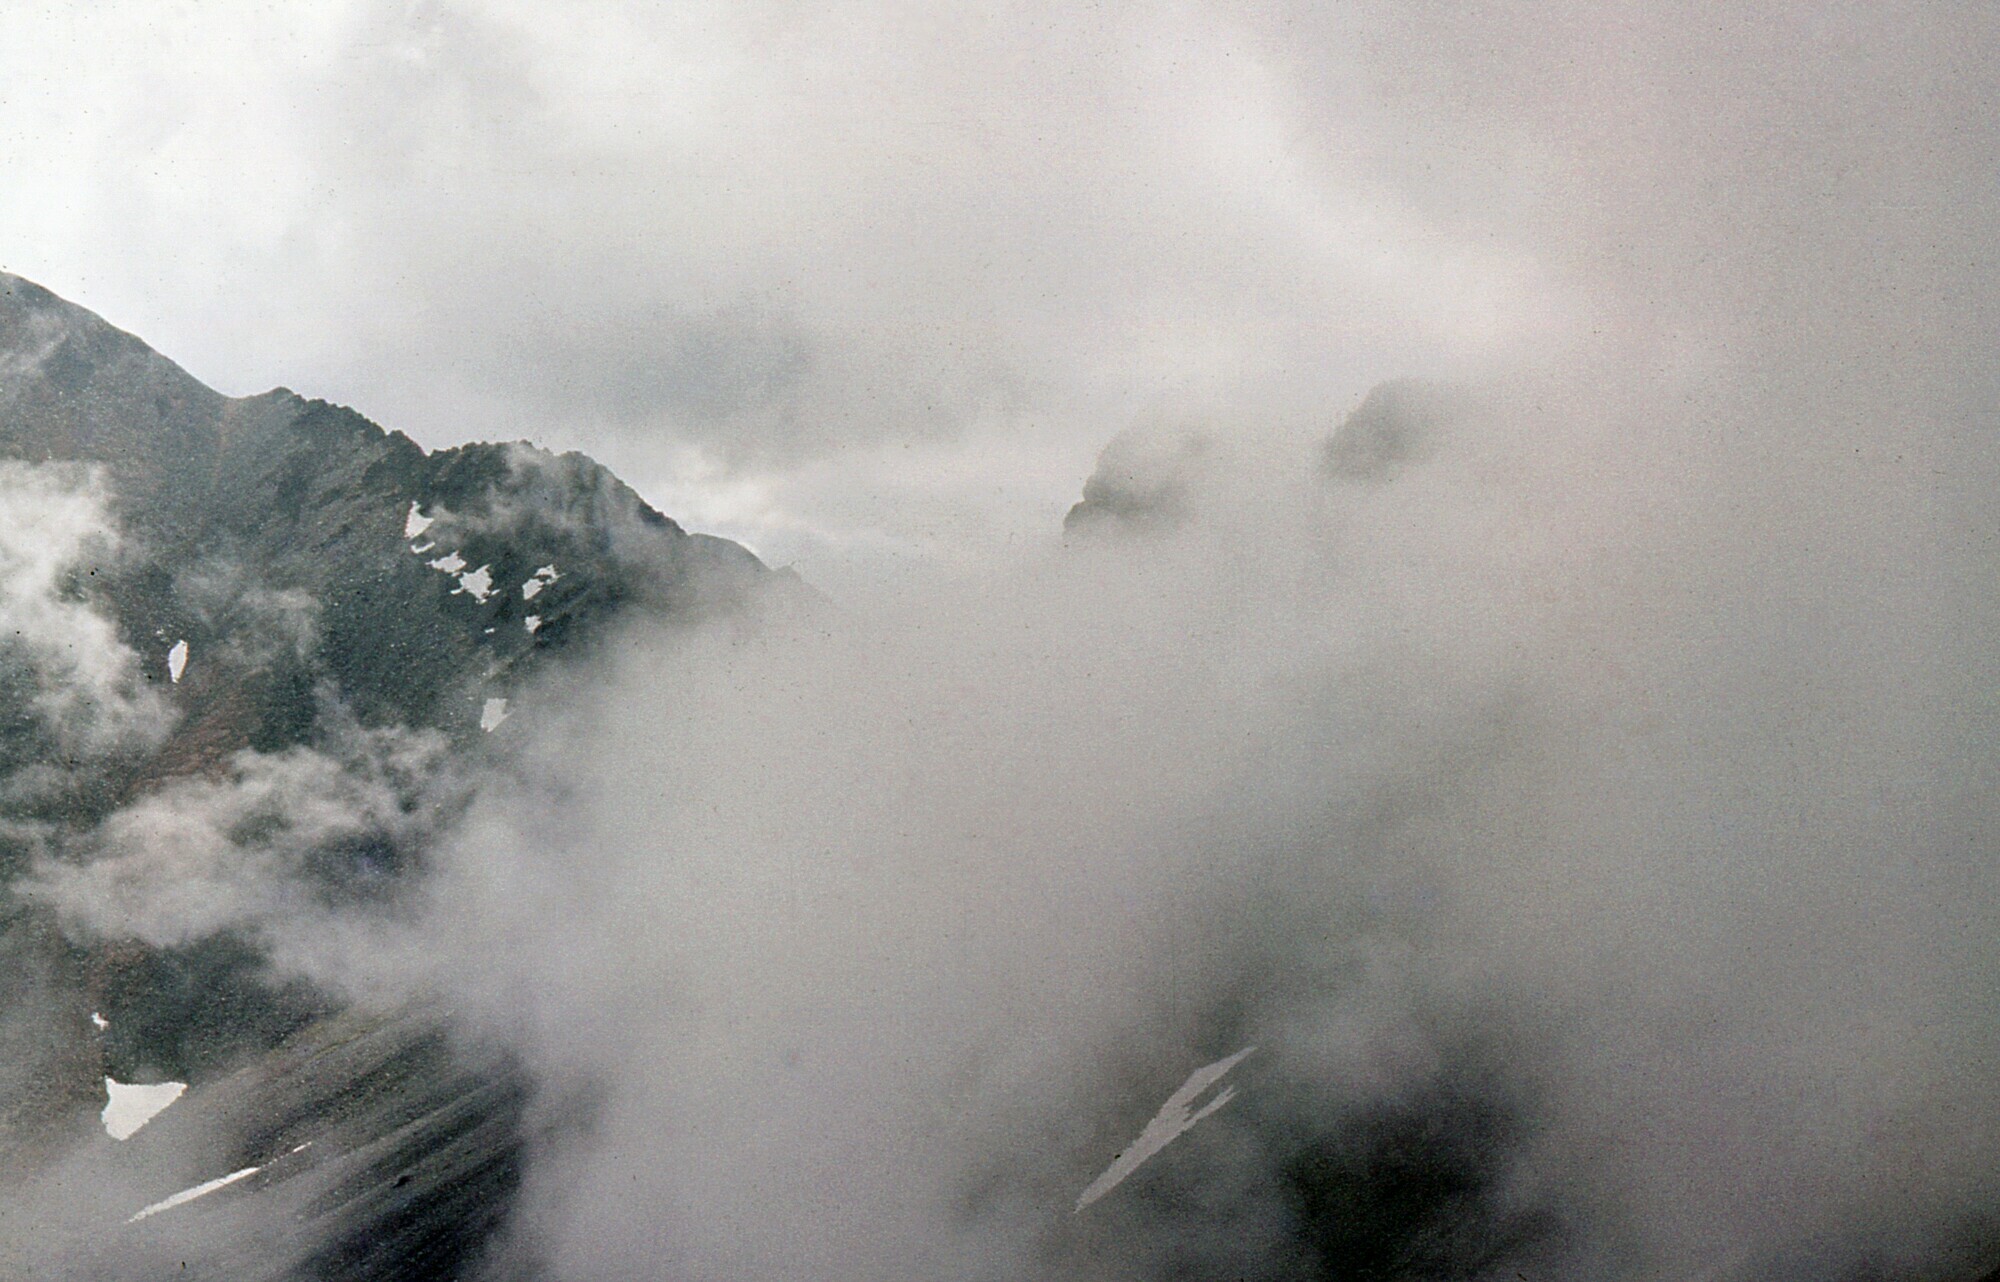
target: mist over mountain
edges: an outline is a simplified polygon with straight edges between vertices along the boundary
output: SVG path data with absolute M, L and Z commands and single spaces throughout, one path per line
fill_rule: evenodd
M 873 0 L 822 8 L 330 0 L 310 12 L 222 3 L 177 15 L 73 5 L 6 18 L 0 157 L 28 176 L 0 216 L 13 266 L 142 329 L 237 392 L 284 374 L 388 414 L 429 450 L 290 392 L 218 397 L 134 339 L 18 278 L 0 286 L 0 1275 L 66 1278 L 854 1279 L 1462 1279 L 1466 1282 L 1966 1282 L 2000 1258 L 2000 262 L 2000 16 L 1986 6 L 1364 5 L 1021 5 L 943 17 Z M 671 515 L 832 572 L 817 588 L 680 526 L 583 457 L 458 440 L 528 434 L 589 447 Z
M 1983 1017 L 1930 1044 L 1931 1070 L 1872 1060 L 1878 1026 L 1972 1000 L 1987 963 L 1933 954 L 1934 931 L 1971 942 L 1992 900 L 1978 866 L 1886 856 L 1927 824 L 1983 833 L 1988 765 L 1949 744 L 1984 733 L 1986 710 L 1954 729 L 1861 672 L 1903 672 L 1931 632 L 1914 605 L 1886 656 L 1827 632 L 1818 705 L 1758 693 L 1768 677 L 1718 630 L 1710 673 L 1689 668 L 1670 629 L 1790 619 L 1803 578 L 1705 570 L 1690 611 L 1685 549 L 1635 574 L 1626 549 L 1675 549 L 1707 481 L 1624 503 L 1655 458 L 1603 452 L 1598 483 L 1569 485 L 1571 461 L 1617 438 L 1618 412 L 1535 379 L 1480 388 L 1387 383 L 1331 428 L 1136 427 L 1110 444 L 1056 548 L 986 582 L 932 594 L 915 617 L 835 611 L 732 545 L 686 534 L 586 459 L 490 445 L 426 453 L 351 413 L 282 392 L 232 402 L 79 308 L 7 281 L 9 720 L 8 1260 L 38 1276 L 407 1277 L 845 1276 L 1491 1276 L 1972 1277 L 1996 1251 L 1987 1131 L 1935 1129 L 1982 1100 Z M 1190 1069 L 1229 1056 L 1230 1083 L 1192 1126 L 1085 1208 L 1070 1205 Z M 123 1143 L 94 1133 L 105 1081 L 187 1080 L 189 1093 Z M 1696 1192 L 1717 1159 L 1769 1190 L 1741 1220 Z M 1740 946 L 1797 952 L 1737 970 Z
M 420 1246 L 396 1245 L 379 1208 L 364 1214 L 362 1258 L 339 1266 L 337 1276 L 448 1274 L 501 1214 L 517 1140 L 519 1073 L 488 1055 L 483 1074 L 456 1066 L 437 1016 L 375 1014 L 342 1036 L 386 1046 L 303 1086 L 259 1057 L 273 1051 L 317 1066 L 314 1028 L 351 998 L 271 961 L 273 933 L 355 905 L 392 914 L 424 869 L 428 847 L 463 807 L 469 779 L 516 715 L 520 689 L 543 667 L 574 660 L 621 615 L 687 622 L 738 607 L 773 576 L 739 546 L 683 531 L 589 459 L 500 444 L 427 452 L 348 410 L 281 391 L 237 400 L 216 395 L 138 340 L 16 276 L 0 276 L 0 484 L 6 495 L 6 721 L 0 775 L 5 797 L 8 1112 L 0 1146 L 11 1185 L 36 1176 L 105 1102 L 105 1080 L 192 1082 L 194 1096 L 132 1150 L 131 1169 L 210 1104 L 203 1088 L 228 1076 L 224 1097 L 272 1081 L 256 1117 L 233 1100 L 210 1119 L 202 1150 L 241 1168 L 296 1131 L 323 1146 L 345 1122 L 357 1148 L 445 1109 L 477 1119 L 482 1143 L 452 1163 L 449 1140 L 400 1141 L 392 1151 L 443 1169 L 399 1200 L 421 1204 Z M 339 1246 L 339 1234 L 255 1265 L 274 1277 Z M 62 933 L 57 917 L 82 902 L 96 925 Z M 366 1168 L 361 1183 L 408 1177 Z M 211 1266 L 250 1277 L 244 1258 Z

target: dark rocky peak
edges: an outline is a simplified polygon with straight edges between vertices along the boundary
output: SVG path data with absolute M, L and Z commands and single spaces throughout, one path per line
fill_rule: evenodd
M 1431 454 L 1439 435 L 1463 410 L 1463 393 L 1443 385 L 1412 379 L 1398 379 L 1376 385 L 1327 441 L 1323 461 L 1325 473 L 1337 482 L 1376 483 L 1390 481 Z
M 178 642 L 190 682 L 174 693 L 207 759 L 231 747 L 298 741 L 313 687 L 329 682 L 363 719 L 475 731 L 489 694 L 474 687 L 509 677 L 523 660 L 572 644 L 616 612 L 637 606 L 676 616 L 742 599 L 763 567 L 736 544 L 688 534 L 598 464 L 579 454 L 552 455 L 525 445 L 469 445 L 430 453 L 348 409 L 279 390 L 243 399 L 219 396 L 128 333 L 18 277 L 0 275 L 0 458 L 84 463 L 102 470 L 128 554 L 116 565 L 92 566 L 92 588 L 160 685 L 183 686 L 169 658 Z M 217 735 L 205 712 L 221 697 L 237 729 Z
M 87 460 L 107 466 L 134 514 L 150 518 L 161 503 L 175 506 L 207 493 L 208 484 L 199 485 L 199 496 L 185 493 L 191 481 L 210 478 L 229 402 L 136 338 L 23 279 L 0 272 L 0 454 L 30 460 Z
M 1156 536 L 1209 522 L 1236 506 L 1261 502 L 1260 486 L 1313 458 L 1319 476 L 1337 485 L 1371 486 L 1390 482 L 1432 456 L 1450 427 L 1467 413 L 1471 396 L 1459 388 L 1413 379 L 1399 379 L 1378 384 L 1330 434 L 1304 434 L 1284 422 L 1259 425 L 1248 431 L 1181 420 L 1139 423 L 1117 434 L 1102 452 L 1078 502 L 1067 513 L 1063 527 L 1070 536 Z
M 1071 534 L 1155 532 L 1176 527 L 1192 517 L 1195 487 L 1216 461 L 1217 443 L 1213 432 L 1190 423 L 1144 424 L 1122 431 L 1105 447 L 1091 476 L 1085 482 L 1081 500 L 1066 513 L 1064 529 Z

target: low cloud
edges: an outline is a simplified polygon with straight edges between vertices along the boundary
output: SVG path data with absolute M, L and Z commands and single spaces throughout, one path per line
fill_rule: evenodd
M 199 563 L 176 581 L 178 594 L 206 639 L 237 671 L 248 672 L 287 662 L 298 663 L 310 658 L 319 644 L 320 604 L 309 593 L 297 588 L 272 589 L 255 583 L 244 567 L 223 558 Z
M 1988 1249 L 1984 1176 L 2000 1151 L 1978 1065 L 1988 1054 L 1996 887 L 1976 850 L 1996 818 L 1974 753 L 1996 709 L 1937 721 L 1993 664 L 1961 668 L 1957 609 L 1918 580 L 1945 531 L 1911 537 L 1935 492 L 1883 490 L 1867 465 L 1825 469 L 1743 452 L 1676 475 L 1662 468 L 1687 442 L 1631 435 L 1688 383 L 1652 380 L 1615 399 L 1540 375 L 1468 395 L 1429 446 L 1385 482 L 1327 475 L 1323 449 L 1237 450 L 1191 522 L 1100 542 L 840 627 L 627 640 L 601 686 L 476 805 L 431 885 L 438 972 L 519 1045 L 553 1098 L 596 1100 L 596 1120 L 539 1151 L 515 1244 L 565 1277 L 620 1277 L 654 1268 L 766 1276 L 1269 1276 L 1422 1260 L 1435 1269 L 1567 1277 L 1881 1268 L 1943 1275 Z M 1233 1100 L 1080 1218 L 1074 1201 L 1189 1072 L 1254 1042 Z M 1752 467 L 1772 506 L 1746 519 L 1718 478 Z M 1752 396 L 1729 419 L 1769 444 L 1796 427 L 1752 418 Z M 1840 556 L 1817 541 L 1827 511 L 1845 511 Z M 1973 556 L 1947 571 L 1966 590 L 1988 562 Z M 1415 1163 L 1407 1188 L 1380 1174 L 1389 1160 Z
M 112 814 L 88 833 L 63 844 L 63 858 L 45 858 L 16 892 L 55 911 L 78 938 L 142 941 L 155 948 L 172 948 L 226 933 L 253 941 L 279 973 L 337 986 L 363 978 L 366 970 L 355 957 L 313 950 L 365 946 L 365 936 L 393 921 L 399 887 L 418 874 L 422 851 L 455 807 L 442 734 L 356 725 L 334 702 L 323 700 L 321 730 L 313 744 L 274 752 L 238 751 L 215 774 L 172 779 Z
M 1163 398 L 1354 397 L 1393 363 L 1460 364 L 1515 346 L 1559 311 L 1531 253 L 1490 229 L 1457 226 L 1404 188 L 1350 30 L 1319 32 L 1279 12 L 1149 4 L 1089 11 L 1048 4 L 940 21 L 897 4 L 851 3 L 809 13 L 761 4 L 644 9 L 592 1 L 561 17 L 507 0 L 344 0 L 303 13 L 227 4 L 165 20 L 142 4 L 22 15 L 1 58 L 22 126 L 3 154 L 24 182 L 53 195 L 0 219 L 14 269 L 105 313 L 231 394 L 282 384 L 352 405 L 432 446 L 517 437 L 591 452 L 662 505 L 699 490 L 701 527 L 744 538 L 787 561 L 810 554 L 835 575 L 897 555 L 951 561 L 970 522 L 983 540 L 1028 537 L 1071 500 L 1078 470 L 1135 408 Z M 1007 455 L 1009 491 L 958 485 L 956 463 Z M 719 502 L 721 489 L 757 489 L 763 504 Z M 872 498 L 905 492 L 896 514 Z M 938 536 L 934 508 L 959 522 Z
M 95 582 L 118 571 L 127 555 L 110 512 L 111 495 L 100 472 L 78 466 L 0 461 L 0 646 L 9 667 L 0 712 L 6 719 L 0 787 L 13 807 L 30 807 L 61 792 L 76 769 L 100 767 L 110 757 L 156 745 L 172 725 L 173 712 L 154 687 L 140 658 L 125 641 Z

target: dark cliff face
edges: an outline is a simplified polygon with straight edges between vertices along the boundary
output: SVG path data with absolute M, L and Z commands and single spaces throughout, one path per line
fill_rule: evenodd
M 65 518 L 104 526 L 74 545 L 46 599 L 105 632 L 97 681 L 82 712 L 50 713 L 50 694 L 80 663 L 60 635 L 0 637 L 0 1023 L 9 1054 L 0 1055 L 0 1184 L 27 1178 L 69 1144 L 92 1141 L 103 1078 L 190 1081 L 186 1117 L 272 1054 L 325 1068 L 283 1088 L 291 1144 L 346 1126 L 340 1148 L 381 1150 L 321 1178 L 319 1219 L 340 1211 L 329 1254 L 258 1276 L 453 1276 L 502 1215 L 516 1160 L 522 1083 L 503 1062 L 460 1063 L 436 1014 L 340 1014 L 330 996 L 267 972 L 254 939 L 226 927 L 162 942 L 59 930 L 53 912 L 15 890 L 37 861 L 89 862 L 110 820 L 156 795 L 288 762 L 338 760 L 342 746 L 379 735 L 422 746 L 388 783 L 387 819 L 344 826 L 298 857 L 325 896 L 389 895 L 422 861 L 424 841 L 452 819 L 454 794 L 429 783 L 480 762 L 528 677 L 586 654 L 616 618 L 656 619 L 665 627 L 741 607 L 776 578 L 740 546 L 686 532 L 592 460 L 515 445 L 477 444 L 430 452 L 347 409 L 281 390 L 238 400 L 217 394 L 132 336 L 28 282 L 0 273 L 0 470 L 0 480 Z M 327 1018 L 357 1021 L 343 1036 L 391 1048 L 393 1071 L 364 1056 L 310 1052 Z M 259 1164 L 278 1153 L 271 1135 L 238 1119 L 227 1160 Z M 288 820 L 253 809 L 235 817 L 234 840 Z M 31 544 L 48 513 L 20 510 Z M 427 1172 L 399 1185 L 382 1161 Z M 421 1142 L 426 1127 L 445 1127 L 448 1141 Z

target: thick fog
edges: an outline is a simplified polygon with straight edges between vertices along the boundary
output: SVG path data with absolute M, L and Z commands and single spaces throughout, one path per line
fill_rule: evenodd
M 1985 584 L 1952 581 L 1952 534 L 1923 503 L 1854 469 L 1759 492 L 1772 509 L 1752 521 L 1717 496 L 1715 475 L 1677 474 L 1650 447 L 1628 448 L 1650 413 L 1528 383 L 1442 431 L 1403 475 L 1375 486 L 1330 483 L 1307 452 L 1149 543 L 1112 536 L 930 599 L 905 617 L 634 643 L 604 690 L 528 752 L 520 785 L 490 791 L 433 888 L 449 973 L 483 999 L 543 1079 L 589 1097 L 589 1125 L 559 1131 L 534 1169 L 522 1242 L 554 1262 L 554 1276 L 1262 1276 L 1296 1263 L 1299 1208 L 1284 1167 L 1310 1138 L 1378 1113 L 1436 1106 L 1482 1173 L 1458 1212 L 1522 1242 L 1489 1262 L 1536 1276 L 1757 1276 L 1977 1260 L 1993 1195 L 1991 766 L 1981 749 L 1994 719 L 1984 643 L 1960 630 Z M 1082 1189 L 1189 1071 L 1249 1044 L 1237 1099 L 1084 1214 L 1071 1212 Z M 1501 1139 L 1437 1101 L 1490 1100 L 1505 1116 Z
M 721 492 L 762 494 L 769 526 L 823 520 L 824 543 L 933 539 L 949 573 L 841 572 L 870 591 L 689 631 L 634 630 L 519 708 L 495 739 L 504 758 L 434 853 L 417 898 L 296 908 L 303 871 L 278 838 L 238 850 L 219 821 L 296 784 L 299 832 L 419 786 L 425 744 L 355 731 L 344 756 L 244 762 L 233 777 L 159 790 L 105 824 L 99 862 L 37 884 L 79 933 L 249 931 L 289 970 L 364 996 L 442 990 L 470 1027 L 518 1052 L 538 1083 L 527 1191 L 490 1267 L 497 1278 L 1272 1277 L 1373 1261 L 1366 1155 L 1396 1143 L 1435 1162 L 1419 1242 L 1389 1262 L 1414 1276 L 1656 1279 L 1963 1275 L 2000 1249 L 2000 778 L 2000 561 L 1995 544 L 1995 16 L 1975 7 L 1383 6 L 1120 9 L 1084 22 L 1029 6 L 966 22 L 877 6 L 807 22 L 757 10 L 675 19 L 671 39 L 622 11 L 570 23 L 530 55 L 506 6 L 373 8 L 302 47 L 377 49 L 355 32 L 420 29 L 421 96 L 387 94 L 322 196 L 341 216 L 273 228 L 271 254 L 368 300 L 350 312 L 357 388 L 408 374 L 378 357 L 421 333 L 448 374 L 360 407 L 388 419 L 478 386 L 492 424 L 562 414 L 616 457 L 697 458 Z M 1235 1096 L 1086 1208 L 1076 1202 L 1192 1073 L 1254 1045 L 1228 1073 Z M 1327 445 L 1370 381 L 1437 378 L 1388 444 Z M 1148 508 L 1070 522 L 1034 495 L 1078 496 L 1097 450 L 1127 428 L 1092 493 L 1139 492 Z M 608 49 L 602 25 L 689 51 L 668 94 Z M 312 129 L 347 127 L 358 92 L 329 78 Z M 355 212 L 423 198 L 479 207 L 464 218 Z M 674 156 L 670 190 L 634 176 L 632 150 Z M 566 99 L 550 58 L 611 97 Z M 856 515 L 909 498 L 924 516 Z

